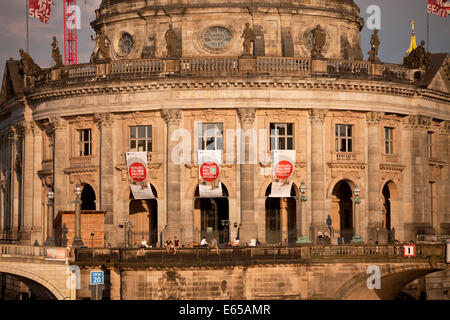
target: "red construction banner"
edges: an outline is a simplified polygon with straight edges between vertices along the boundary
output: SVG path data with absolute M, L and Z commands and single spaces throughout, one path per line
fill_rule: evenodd
M 29 0 L 29 16 L 33 18 L 37 18 L 41 20 L 41 22 L 47 23 L 50 19 L 51 13 L 51 6 L 55 4 L 54 3 L 53 0 Z
M 427 13 L 430 14 L 434 14 L 439 16 L 445 19 L 448 15 L 449 7 L 450 9 L 450 4 L 445 0 L 427 0 Z

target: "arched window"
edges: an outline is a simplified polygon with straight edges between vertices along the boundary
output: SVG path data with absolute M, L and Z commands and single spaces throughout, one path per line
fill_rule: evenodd
M 83 189 L 81 196 L 81 202 L 82 200 L 81 206 L 81 210 L 96 210 L 96 197 L 94 189 L 88 184 L 86 184 Z

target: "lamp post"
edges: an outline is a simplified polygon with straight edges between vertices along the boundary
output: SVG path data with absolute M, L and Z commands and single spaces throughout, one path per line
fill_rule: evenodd
M 54 219 L 54 203 L 53 201 L 54 197 L 54 193 L 51 189 L 47 194 L 48 201 L 47 206 L 48 207 L 47 212 L 47 238 L 44 244 L 44 246 L 55 246 L 54 231 L 53 225 Z
M 300 199 L 301 203 L 301 220 L 300 233 L 301 233 L 300 237 L 297 241 L 297 243 L 310 243 L 310 242 L 307 230 L 306 209 L 306 205 L 307 197 L 306 195 L 307 191 L 307 187 L 305 181 L 302 181 L 300 187 L 299 186 L 299 191 L 301 195 Z M 300 219 L 297 219 L 298 222 Z M 312 218 L 311 216 L 311 220 L 312 222 Z M 296 229 L 299 230 L 299 228 Z
M 74 247 L 80 247 L 84 245 L 84 244 L 81 237 L 81 201 L 80 197 L 82 192 L 82 190 L 79 184 L 77 184 L 74 190 L 75 196 L 76 194 L 75 203 L 75 234 L 74 239 L 72 245 Z
M 359 205 L 361 201 L 359 197 L 361 192 L 359 187 L 357 186 L 359 185 L 355 185 L 355 187 L 353 191 L 354 198 L 353 203 L 353 217 L 354 231 L 354 235 L 352 241 L 353 243 L 358 242 L 362 242 L 362 238 L 359 234 L 359 212 L 356 211 L 358 210 L 359 211 Z

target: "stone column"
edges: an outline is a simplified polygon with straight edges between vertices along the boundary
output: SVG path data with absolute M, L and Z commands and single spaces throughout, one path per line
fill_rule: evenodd
M 250 239 L 258 239 L 258 231 L 256 217 L 254 198 L 255 197 L 254 186 L 254 179 L 256 175 L 256 171 L 255 164 L 250 164 L 250 157 L 251 147 L 257 147 L 250 145 L 250 138 L 238 142 L 238 149 L 243 142 L 244 148 L 243 163 L 239 164 L 240 172 L 240 194 L 241 202 L 240 206 L 241 210 L 241 224 L 239 232 L 239 236 L 241 243 L 250 242 Z M 255 120 L 256 110 L 252 108 L 246 109 L 238 109 L 237 113 L 241 124 L 242 135 L 244 135 L 247 130 L 252 130 L 254 121 Z
M 21 240 L 25 240 L 29 245 L 31 241 L 31 233 L 33 225 L 33 172 L 34 150 L 33 146 L 34 142 L 33 135 L 35 128 L 35 124 L 29 121 L 25 121 L 20 124 L 20 127 L 23 139 L 22 152 L 22 188 L 23 192 L 22 196 L 23 206 L 23 225 L 21 229 Z
M 201 233 L 200 235 L 201 227 L 201 215 L 200 204 L 200 200 L 195 200 L 194 203 L 194 235 L 193 239 L 198 243 L 201 241 Z
M 380 147 L 380 124 L 384 114 L 377 112 L 368 112 L 366 115 L 366 123 L 368 127 L 367 146 L 368 144 L 368 187 L 366 200 L 368 198 L 368 215 L 367 238 L 379 241 L 381 243 L 385 243 L 388 241 L 387 234 L 387 230 L 382 230 L 382 218 L 380 192 L 381 188 L 380 159 L 381 148 Z M 355 220 L 354 222 L 355 234 L 360 235 L 356 230 L 360 231 L 360 226 L 356 224 L 359 222 L 359 217 L 357 212 L 355 212 Z
M 97 210 L 107 211 L 104 217 L 105 239 L 105 243 L 112 242 L 116 243 L 118 239 L 112 239 L 116 237 L 116 233 L 114 229 L 114 166 L 113 155 L 116 154 L 115 141 L 113 133 L 114 119 L 110 113 L 94 114 L 94 120 L 98 127 L 100 132 L 100 153 L 99 157 L 100 169 L 99 191 L 100 195 Z
M 413 206 L 414 189 L 412 180 L 413 172 L 413 165 L 412 146 L 413 142 L 412 137 L 412 127 L 409 121 L 409 117 L 407 117 L 403 123 L 402 138 L 402 148 L 400 152 L 401 158 L 401 164 L 405 166 L 403 173 L 403 178 L 402 211 L 402 215 L 399 226 L 395 229 L 395 236 L 397 240 L 402 241 L 413 239 L 413 235 L 412 224 L 414 219 Z
M 439 197 L 438 200 L 438 206 L 439 210 L 438 212 L 440 225 L 438 227 L 437 234 L 442 235 L 450 234 L 450 174 L 449 165 L 448 161 L 441 169 Z M 450 120 L 442 122 L 440 130 L 440 140 L 439 144 L 440 148 L 440 159 L 450 159 L 450 141 L 449 137 L 450 131 Z
M 169 236 L 172 240 L 175 236 L 180 237 L 181 228 L 180 221 L 181 204 L 180 199 L 181 192 L 180 191 L 180 175 L 182 174 L 181 165 L 174 162 L 171 156 L 173 150 L 177 145 L 179 141 L 171 141 L 172 134 L 179 128 L 182 120 L 182 111 L 178 109 L 166 109 L 162 111 L 162 116 L 166 123 L 167 127 L 167 139 L 166 146 L 167 144 L 166 163 L 166 211 L 166 227 L 163 231 L 162 240 L 163 244 Z
M 280 206 L 281 210 L 280 215 L 280 221 L 281 237 L 281 241 L 284 245 L 286 238 L 288 241 L 288 213 L 287 209 L 288 205 L 288 199 L 286 198 L 281 198 L 280 201 Z
M 325 203 L 325 188 L 326 190 L 325 181 L 325 176 L 324 133 L 324 123 L 327 112 L 328 111 L 313 109 L 309 111 L 309 115 L 311 123 L 311 199 L 312 213 L 310 229 L 310 240 L 314 240 L 315 244 L 317 241 L 317 230 L 326 228 Z

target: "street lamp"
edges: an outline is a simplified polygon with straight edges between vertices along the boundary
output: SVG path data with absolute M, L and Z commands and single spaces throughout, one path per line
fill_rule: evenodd
M 307 191 L 307 187 L 304 181 L 302 181 L 299 190 L 301 194 L 301 201 L 307 201 L 306 193 Z
M 356 243 L 363 242 L 362 237 L 358 234 L 359 232 L 359 215 L 356 211 L 357 207 L 359 210 L 359 205 L 361 201 L 359 197 L 361 193 L 361 191 L 357 184 L 355 187 L 353 191 L 354 198 L 353 205 L 353 217 L 354 231 L 354 235 L 352 241 L 352 243 Z
M 51 189 L 47 194 L 48 201 L 47 206 L 48 207 L 47 214 L 47 238 L 44 245 L 47 246 L 55 246 L 54 231 L 53 225 L 54 219 L 54 200 L 53 202 L 54 197 L 54 193 Z
M 81 237 L 81 200 L 80 198 L 82 191 L 81 187 L 78 183 L 75 187 L 74 192 L 76 197 L 75 200 L 75 234 L 74 239 L 72 245 L 74 247 L 80 247 L 84 245 L 84 244 Z

